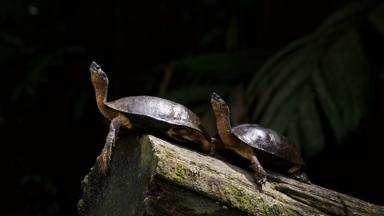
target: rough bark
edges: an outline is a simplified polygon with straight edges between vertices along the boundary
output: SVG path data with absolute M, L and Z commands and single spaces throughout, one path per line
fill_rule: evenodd
M 100 176 L 94 168 L 84 179 L 82 183 L 84 194 L 78 205 L 80 215 L 111 215 L 115 216 L 128 215 L 250 215 L 384 215 L 384 207 L 372 204 L 353 197 L 311 184 L 302 183 L 275 173 L 268 172 L 268 180 L 262 192 L 257 188 L 253 180 L 251 173 L 221 160 L 190 150 L 149 135 L 145 135 L 139 138 L 134 134 L 119 141 L 114 150 L 110 171 L 107 176 Z

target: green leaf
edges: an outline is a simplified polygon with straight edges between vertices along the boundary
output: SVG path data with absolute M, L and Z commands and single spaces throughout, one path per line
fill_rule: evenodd
M 289 55 L 289 53 L 295 52 L 298 47 L 301 47 L 302 41 L 296 41 L 293 45 L 288 47 L 294 49 L 294 51 L 283 51 L 277 54 L 277 57 L 273 58 L 268 62 L 267 61 L 266 66 L 261 69 L 260 73 L 267 75 L 261 76 L 256 75 L 252 80 L 247 91 L 247 98 L 249 98 L 249 102 L 247 108 L 251 113 L 251 117 L 260 116 L 262 112 L 265 108 L 273 96 L 274 92 L 278 91 L 281 87 L 285 81 L 294 71 L 300 64 L 302 60 L 302 56 L 298 55 Z M 256 107 L 253 111 L 250 110 L 252 106 L 256 105 L 256 101 L 258 103 Z M 275 63 L 275 67 L 271 66 Z
M 345 31 L 335 42 L 331 44 L 322 58 L 320 64 L 321 73 L 322 73 L 329 87 L 329 91 L 338 109 L 338 113 L 343 123 L 343 126 L 347 132 L 351 130 L 357 126 L 361 119 L 367 112 L 369 100 L 371 98 L 370 94 L 373 90 L 371 86 L 372 81 L 369 75 L 371 71 L 366 57 L 362 47 L 358 33 L 355 28 L 350 30 Z
M 247 108 L 253 122 L 260 122 L 264 126 L 273 128 L 280 132 L 287 134 L 301 145 L 306 155 L 312 156 L 322 150 L 325 144 L 323 128 L 330 127 L 336 140 L 341 143 L 348 133 L 356 128 L 369 109 L 372 92 L 372 82 L 367 57 L 363 50 L 359 33 L 363 21 L 374 7 L 375 4 L 370 1 L 366 3 L 352 3 L 331 16 L 312 34 L 302 39 L 297 40 L 270 59 L 255 75 L 247 89 L 246 94 L 248 99 Z M 325 113 L 325 119 L 320 118 L 320 113 Z
M 317 96 L 329 122 L 334 132 L 334 134 L 338 140 L 341 140 L 342 136 L 345 135 L 345 130 L 344 125 L 341 118 L 340 117 L 340 113 L 333 99 L 329 89 L 326 84 L 326 82 L 324 79 L 323 75 L 320 70 L 314 70 L 317 72 L 313 73 L 312 79 L 314 88 Z
M 234 87 L 247 82 L 254 73 L 261 65 L 265 60 L 268 54 L 252 50 L 245 50 L 243 51 L 228 53 L 214 53 L 195 56 L 190 57 L 179 60 L 173 63 L 172 72 L 165 73 L 164 76 L 168 76 L 166 86 L 161 86 L 161 91 L 158 93 L 162 96 L 177 100 L 187 104 L 196 103 L 197 101 L 207 103 L 209 99 L 211 92 L 215 91 L 220 93 L 225 94 Z
M 230 21 L 226 34 L 226 49 L 229 50 L 235 50 L 238 46 L 238 27 L 237 20 L 235 16 L 233 16 Z
M 274 78 L 280 71 L 282 69 L 277 69 L 276 65 L 277 66 L 280 66 L 278 65 L 284 66 L 284 64 L 280 64 L 282 60 L 283 61 L 287 61 L 287 57 L 290 57 L 292 53 L 296 52 L 299 48 L 300 50 L 306 42 L 306 38 L 305 38 L 294 41 L 290 44 L 284 49 L 280 51 L 269 59 L 262 67 L 254 76 L 251 81 L 249 85 L 249 87 L 246 93 L 249 97 L 255 91 L 254 87 L 258 87 L 262 82 L 263 81 L 267 82 Z
M 222 85 L 216 85 L 212 86 L 204 85 L 195 85 L 191 86 L 180 88 L 166 92 L 162 97 L 164 97 L 168 99 L 177 101 L 183 104 L 197 104 L 203 102 L 207 103 L 208 102 L 209 102 L 211 92 L 215 91 L 222 92 L 226 92 L 227 90 L 226 86 Z
M 299 105 L 299 125 L 298 130 L 300 130 L 301 148 L 302 146 L 303 151 L 307 157 L 311 157 L 320 152 L 325 146 L 324 133 L 321 122 L 320 116 L 314 101 L 308 98 L 307 100 L 308 102 Z
M 191 80 L 196 80 L 200 83 L 203 80 L 211 80 L 217 82 L 227 81 L 225 82 L 241 81 L 245 80 L 243 76 L 249 76 L 249 77 L 257 71 L 269 54 L 253 50 L 246 50 L 230 53 L 215 53 L 198 55 L 189 57 L 179 60 L 174 63 L 174 67 L 175 73 L 181 73 L 185 78 L 180 81 L 182 82 L 191 83 Z
M 371 12 L 369 18 L 372 23 L 381 34 L 384 38 L 384 3 L 382 3 Z

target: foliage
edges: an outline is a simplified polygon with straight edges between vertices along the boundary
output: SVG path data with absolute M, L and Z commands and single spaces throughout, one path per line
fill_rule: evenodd
M 246 91 L 242 95 L 247 114 L 242 120 L 257 122 L 264 126 L 272 128 L 286 135 L 303 148 L 304 152 L 307 156 L 312 156 L 322 150 L 325 144 L 325 131 L 330 130 L 337 143 L 342 143 L 344 139 L 351 131 L 355 130 L 365 116 L 369 112 L 373 93 L 373 72 L 364 45 L 363 31 L 366 27 L 371 25 L 378 31 L 383 31 L 383 4 L 376 1 L 355 1 L 338 11 L 327 19 L 311 34 L 293 42 L 268 60 L 260 70 L 257 70 L 266 55 L 258 55 L 248 50 L 220 54 L 198 55 L 176 61 L 175 71 L 182 73 L 186 80 L 174 78 L 179 82 L 175 88 L 167 92 L 166 96 L 190 105 L 196 109 L 196 102 L 207 103 L 209 96 L 207 92 L 217 91 L 227 95 L 234 91 L 235 85 L 246 85 Z M 214 83 L 207 87 L 201 87 L 202 81 Z M 236 123 L 242 122 L 236 119 Z M 247 82 L 252 77 L 251 82 Z
M 254 77 L 247 90 L 247 97 L 252 99 L 247 104 L 252 120 L 260 120 L 261 124 L 274 128 L 288 135 L 301 145 L 309 156 L 322 150 L 325 141 L 324 136 L 325 127 L 330 127 L 337 142 L 341 143 L 348 133 L 355 129 L 366 115 L 370 108 L 373 92 L 372 68 L 363 47 L 363 39 L 361 35 L 361 29 L 366 25 L 370 25 L 367 20 L 372 13 L 378 13 L 376 6 L 381 5 L 381 14 L 384 4 L 369 2 L 353 2 L 330 17 L 312 34 L 296 41 L 281 51 L 267 62 L 264 66 Z M 376 23 L 376 28 L 382 27 L 383 20 Z

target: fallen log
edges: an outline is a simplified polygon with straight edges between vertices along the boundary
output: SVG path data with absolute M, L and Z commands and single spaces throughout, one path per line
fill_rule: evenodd
M 81 183 L 84 193 L 78 204 L 79 214 L 88 216 L 109 215 L 117 216 L 130 215 L 253 215 L 379 215 L 384 215 L 384 207 L 372 204 L 353 197 L 311 184 L 305 184 L 272 172 L 268 172 L 268 180 L 262 191 L 257 188 L 250 172 L 213 157 L 205 155 L 171 143 L 150 135 L 129 135 L 118 142 L 115 148 L 109 172 L 106 176 L 101 175 L 93 168 Z

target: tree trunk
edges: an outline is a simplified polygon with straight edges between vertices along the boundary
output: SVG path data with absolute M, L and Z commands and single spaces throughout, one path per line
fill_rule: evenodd
M 103 215 L 124 216 L 131 215 L 253 215 L 384 215 L 384 207 L 368 203 L 359 199 L 314 185 L 302 183 L 275 173 L 268 172 L 268 181 L 261 192 L 256 186 L 251 173 L 221 160 L 179 146 L 149 135 L 140 136 L 130 135 L 119 141 L 114 149 L 110 170 L 106 176 L 102 176 L 94 169 L 85 177 L 82 183 L 84 194 L 78 204 L 78 208 L 81 215 L 94 216 Z

